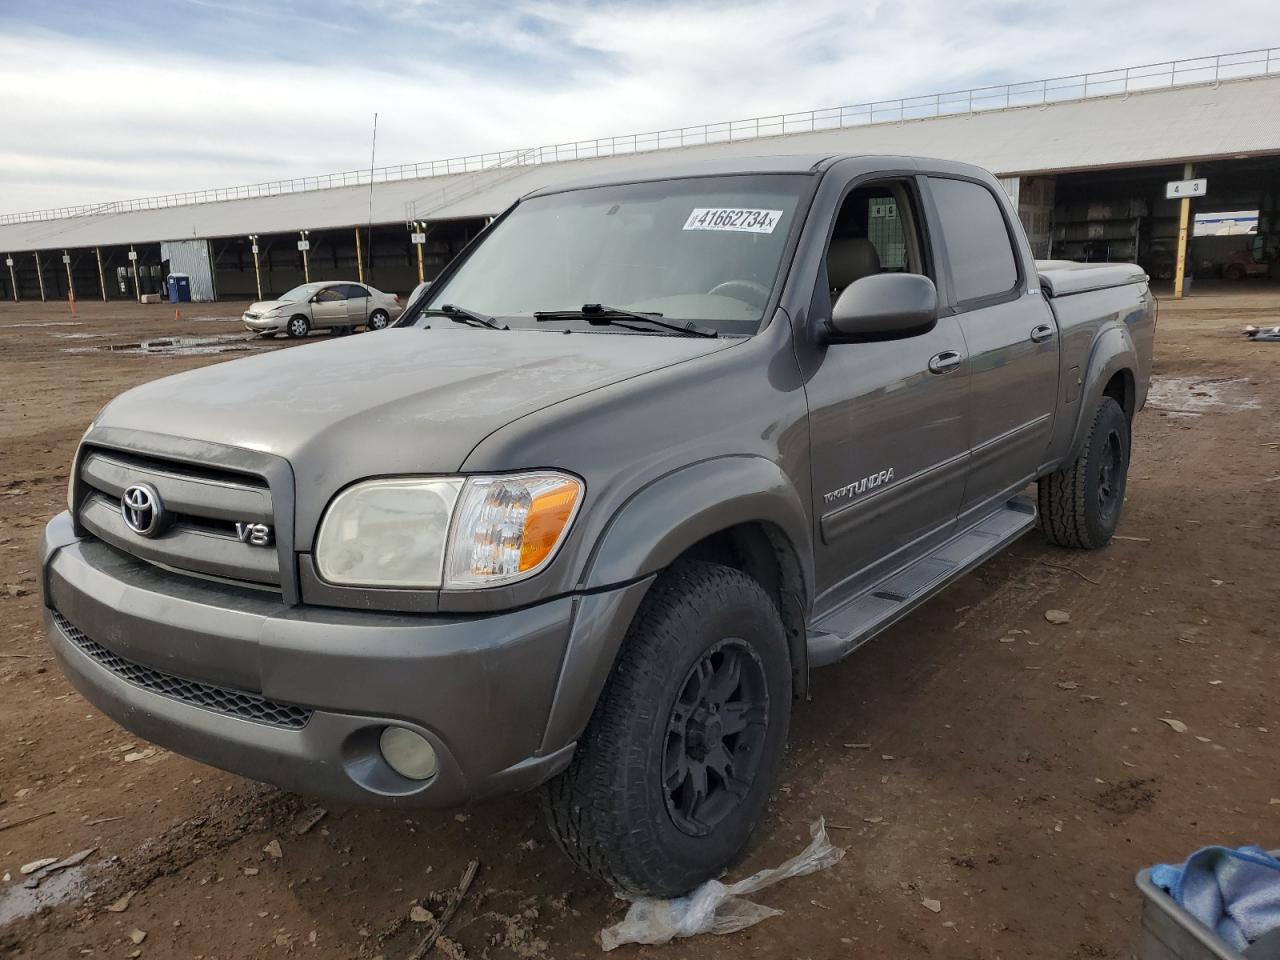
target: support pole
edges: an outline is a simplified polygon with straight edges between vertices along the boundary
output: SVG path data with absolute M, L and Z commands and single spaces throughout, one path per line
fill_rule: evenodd
M 140 301 L 141 296 L 136 251 L 132 244 L 130 250 L 133 276 L 135 285 L 135 299 Z
M 354 228 L 358 278 L 360 283 L 364 284 L 364 267 L 360 233 L 360 229 L 358 226 Z
M 304 268 L 304 281 L 310 283 L 309 260 L 309 248 L 308 231 L 302 230 L 300 233 L 301 240 L 306 245 L 302 248 Z
M 14 303 L 19 302 L 19 296 L 14 265 L 14 261 L 12 256 L 7 256 L 6 259 L 8 267 Z
M 1191 198 L 1184 195 L 1180 201 L 1178 241 L 1174 283 L 1174 299 L 1181 299 L 1184 295 L 1185 264 L 1188 245 L 1188 228 L 1190 216 L 1190 206 Z M 1184 179 L 1192 179 L 1194 175 L 1194 166 L 1191 162 L 1184 165 Z
M 34 252 L 33 255 L 35 260 L 39 285 L 41 299 L 42 303 L 46 301 L 46 296 L 43 282 L 43 278 L 39 258 L 38 252 Z
M 416 244 L 418 281 L 421 285 L 425 280 L 424 265 L 423 243 Z M 417 233 L 423 231 L 421 223 L 415 222 L 414 226 Z
M 100 284 L 101 299 L 105 302 L 107 301 L 107 293 L 105 285 L 105 279 L 101 255 L 99 247 L 95 247 L 95 253 Z
M 71 298 L 74 302 L 75 295 L 70 257 L 68 251 L 64 248 L 63 256 L 63 260 L 67 277 L 68 285 L 68 291 Z
M 257 300 L 261 301 L 263 299 L 259 260 L 258 235 L 250 235 L 251 249 L 255 272 L 255 280 L 257 295 Z

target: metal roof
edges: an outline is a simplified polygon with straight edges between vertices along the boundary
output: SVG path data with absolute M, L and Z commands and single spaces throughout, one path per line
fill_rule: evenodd
M 528 192 L 590 178 L 620 178 L 626 170 L 644 173 L 681 161 L 730 161 L 752 156 L 885 154 L 926 155 L 976 164 L 1002 176 L 1162 164 L 1263 154 L 1280 154 L 1280 74 L 1259 77 L 938 116 L 859 125 L 589 159 L 497 166 L 477 171 L 374 184 L 372 220 L 375 224 L 491 216 Z M 369 221 L 370 186 L 362 185 L 233 200 L 0 225 L 0 251 L 27 251 L 349 227 Z

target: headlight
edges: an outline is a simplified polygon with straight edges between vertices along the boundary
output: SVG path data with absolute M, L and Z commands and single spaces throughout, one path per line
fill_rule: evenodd
M 583 483 L 576 477 L 548 470 L 503 476 L 371 480 L 352 486 L 335 497 L 325 515 L 315 547 L 316 565 L 322 577 L 330 582 L 359 586 L 469 589 L 506 583 L 533 575 L 548 564 L 565 537 L 583 497 Z
M 331 582 L 352 585 L 388 587 L 433 587 L 440 586 L 446 538 L 452 511 L 463 483 L 461 478 L 409 478 L 366 481 L 345 489 L 331 502 L 322 524 L 315 548 L 316 565 L 322 577 Z
M 583 483 L 575 477 L 550 471 L 493 477 L 469 478 L 457 506 L 446 562 L 446 586 L 461 588 L 488 586 L 531 576 L 548 563 L 565 536 L 582 498 Z

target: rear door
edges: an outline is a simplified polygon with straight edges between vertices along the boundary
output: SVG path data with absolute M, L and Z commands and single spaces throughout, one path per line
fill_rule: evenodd
M 343 286 L 347 295 L 347 319 L 353 324 L 362 324 L 366 321 L 370 302 L 370 295 L 367 288 L 359 284 L 348 284 Z
M 828 344 L 806 387 L 809 402 L 818 590 L 834 602 L 869 585 L 945 540 L 954 526 L 963 490 L 968 438 L 968 374 L 964 340 L 955 317 L 943 317 L 929 333 L 883 342 Z M 935 277 L 936 254 L 923 217 L 917 180 L 909 175 L 858 183 L 843 197 L 828 245 L 825 276 L 820 276 L 812 310 L 815 321 L 825 324 L 833 300 L 843 287 L 873 273 L 912 272 Z
M 1012 224 L 1013 211 L 997 186 L 957 176 L 930 175 L 926 180 L 933 213 L 931 220 L 939 229 L 951 291 L 950 313 L 963 334 L 968 353 L 970 413 L 969 428 L 970 461 L 961 510 L 961 521 L 979 516 L 1032 481 L 1045 456 L 1051 433 L 1058 383 L 1057 327 L 1034 276 L 1027 277 L 1020 234 Z
M 312 322 L 314 327 L 329 327 L 337 325 L 345 325 L 347 321 L 347 298 L 344 285 L 335 284 L 322 289 L 315 294 L 312 303 Z

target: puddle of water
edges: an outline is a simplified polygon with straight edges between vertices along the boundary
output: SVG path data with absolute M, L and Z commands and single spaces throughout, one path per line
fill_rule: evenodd
M 186 318 L 193 322 L 242 322 L 242 316 L 195 316 Z
M 56 332 L 49 335 L 55 338 L 64 339 L 75 339 L 98 338 L 104 335 L 100 333 L 82 332 Z
M 135 342 L 112 344 L 102 346 L 65 348 L 67 353 L 111 352 L 138 355 L 193 356 L 252 350 L 250 335 L 238 334 L 226 334 L 203 337 L 185 336 L 158 337 Z
M 83 325 L 83 321 L 47 321 L 45 322 L 36 322 L 16 323 L 2 324 L 0 327 L 7 328 L 51 327 L 58 326 L 74 326 Z
M 1206 412 L 1233 412 L 1260 408 L 1261 404 L 1253 394 L 1247 378 L 1191 378 L 1153 377 L 1148 396 L 1148 404 L 1155 408 L 1182 415 L 1199 416 Z
M 6 889 L 0 890 L 0 927 L 14 921 L 28 917 L 43 909 L 82 899 L 89 891 L 90 873 L 103 869 L 104 863 L 72 867 L 48 876 L 34 890 L 25 886 L 26 877 L 16 876 Z

